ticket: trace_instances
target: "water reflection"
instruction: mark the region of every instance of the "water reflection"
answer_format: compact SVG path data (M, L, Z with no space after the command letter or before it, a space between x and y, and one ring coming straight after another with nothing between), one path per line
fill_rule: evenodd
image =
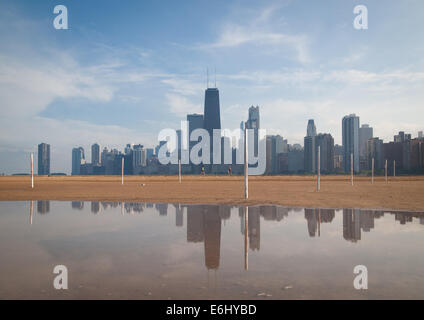
M231 219L232 209L237 210L240 221L240 232L244 239L244 268L248 270L248 250L259 251L261 247L261 220L280 222L289 217L289 214L298 215L303 209L308 234L310 238L321 237L321 224L331 224L336 216L336 209L309 208L296 208L267 205L244 207L225 205L190 205L155 203L108 202L91 201L91 213L97 215L103 210L111 210L121 208L121 214L141 214L146 209L155 211L160 216L166 217L172 205L175 216L175 227L184 227L184 213L186 217L186 243L204 243L204 265L209 270L217 270L220 265L221 239L221 231L222 225L227 220ZM342 231L343 239L352 243L360 242L362 232L371 232L375 227L375 220L383 217L388 214L394 216L394 220L403 225L414 222L415 217L420 225L424 225L424 213L420 212L366 210L360 209L342 209ZM37 213L44 215L50 211L50 201L37 201ZM71 201L72 210L84 210L84 201ZM30 224L33 224L33 201L30 201Z

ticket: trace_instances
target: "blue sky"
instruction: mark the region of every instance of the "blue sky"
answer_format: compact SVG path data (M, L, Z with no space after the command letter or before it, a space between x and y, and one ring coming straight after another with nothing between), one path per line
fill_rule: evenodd
M203 112L203 101L206 84L206 67L210 70L212 86L216 67L217 86L220 90L222 123L225 128L236 129L242 120L246 120L248 107L255 104L261 106L261 125L271 133L279 133L291 143L302 143L308 119L314 118L319 132L331 132L337 144L341 142L341 117L354 112L374 128L375 135L387 141L400 129L415 135L424 128L423 116L424 80L424 2L419 0L393 1L299 1L85 1L81 0L59 1L0 0L0 172L10 173L28 171L28 153L35 150L39 142L51 143L52 150L52 171L69 172L71 165L71 149L76 146L83 146L90 161L89 146L96 141L103 146L121 148L127 143L140 143L150 147L157 143L157 133L164 128L177 128L187 113ZM53 7L59 3L68 7L69 30L53 29ZM353 8L359 4L367 5L369 30L353 29Z

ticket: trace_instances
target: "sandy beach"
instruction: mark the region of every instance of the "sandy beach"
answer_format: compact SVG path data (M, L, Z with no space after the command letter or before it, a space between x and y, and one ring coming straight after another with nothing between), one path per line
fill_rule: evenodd
M69 200L126 201L182 203L250 204L275 204L288 206L332 208L360 208L406 210L420 211L424 210L424 177L390 177L387 185L383 177L377 177L372 185L370 177L355 177L354 186L350 186L350 176L321 176L321 190L316 192L316 178L312 176L253 176L249 178L249 200L244 199L244 187L243 176L183 176L181 184L176 176L131 176L125 177L125 183L121 186L121 176L69 176L35 177L35 189L30 188L30 176L2 176L0 180L0 201L47 200Z

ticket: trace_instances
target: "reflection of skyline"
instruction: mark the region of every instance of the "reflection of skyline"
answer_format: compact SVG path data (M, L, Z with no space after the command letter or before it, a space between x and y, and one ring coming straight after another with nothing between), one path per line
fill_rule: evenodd
M336 213L336 209L303 208L293 208L267 205L253 206L247 208L228 205L186 205L174 204L170 206L166 204L107 202L91 201L91 212L96 214L101 211L101 206L105 211L109 208L115 209L119 207L126 212L132 214L136 213L141 214L147 208L154 210L161 216L167 216L168 212L173 207L175 211L175 226L180 228L184 226L184 213L186 217L186 241L196 243L203 242L205 268L216 270L220 267L221 235L222 222L231 219L232 213L238 213L240 220L240 231L245 240L245 266L247 270L247 250L259 251L261 247L261 220L279 222L288 217L289 213L296 214L304 210L308 236L312 238L321 236L321 223L333 223ZM362 232L371 232L375 227L375 220L380 218L387 214L393 215L395 221L401 224L414 223L414 217L419 225L424 225L424 213L411 212L366 210L358 209L342 209L342 236L347 241L356 243L362 239ZM50 211L50 201L37 201L37 212L41 215ZM71 204L74 210L83 210L84 202L74 200ZM239 209L234 211L231 209Z
M50 210L50 201L44 200L41 200L37 201L37 212L40 214L47 214Z

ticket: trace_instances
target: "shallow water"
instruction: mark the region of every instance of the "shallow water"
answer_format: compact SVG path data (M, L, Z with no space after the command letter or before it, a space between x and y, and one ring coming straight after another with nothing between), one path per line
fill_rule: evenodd
M0 202L0 299L72 299L285 299L424 299L424 213L397 212L351 209L311 209L264 206L241 207L224 205L191 205L138 203L34 201L30 202ZM56 265L65 265L68 270L68 290L56 290L53 286L54 275L53 270ZM356 265L365 265L368 271L368 290L356 290L352 284L356 275L352 272Z

